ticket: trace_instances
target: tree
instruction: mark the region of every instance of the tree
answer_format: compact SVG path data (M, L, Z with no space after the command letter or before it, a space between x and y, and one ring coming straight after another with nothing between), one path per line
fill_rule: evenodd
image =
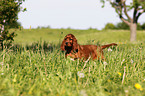
M12 23L17 21L18 19L18 11L19 13L21 9L20 5L25 1L23 0L0 0L0 41L1 49L3 49L3 46L4 42L9 42L10 44L13 40L14 36L16 36L14 32L10 33L8 29L9 29L9 27ZM24 11L26 10L25 8Z
M145 11L145 1L143 0L132 0L132 1L128 6L126 3L127 0L101 0L101 1L104 5L105 1L106 1L110 3L115 10L117 14L118 14L120 19L129 26L130 30L130 41L134 41L136 40L136 36L137 24L139 18ZM128 13L130 11L133 10L133 15L131 19L131 15L130 17Z
M15 21L11 23L11 25L10 23L8 27L11 28L16 28L17 29L21 27L21 22Z

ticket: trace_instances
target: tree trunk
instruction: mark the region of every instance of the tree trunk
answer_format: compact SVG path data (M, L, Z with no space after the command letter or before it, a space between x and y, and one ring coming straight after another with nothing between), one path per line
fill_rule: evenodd
M136 41L136 35L137 23L131 23L130 26L130 41Z

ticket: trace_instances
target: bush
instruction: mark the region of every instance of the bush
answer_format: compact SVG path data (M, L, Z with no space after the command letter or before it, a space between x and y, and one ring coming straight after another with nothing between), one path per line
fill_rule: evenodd
M104 29L116 29L115 25L111 23L108 23L106 24Z
M145 24L144 22L141 26L142 30L145 30Z
M107 23L103 29L116 29L121 30L119 29L129 30L130 29L128 25L127 24L123 22L120 22L115 25L111 23ZM137 23L137 29L140 30L145 30L145 23L141 25L140 23Z
M4 44L2 43L6 42L6 45L8 42L8 46L13 40L14 36L16 36L13 31L11 34L8 30L12 24L17 22L18 18L18 12L20 12L20 6L24 0L1 0L0 3L0 42L1 48L3 51L3 46Z
M119 22L118 24L117 22L116 29L121 29L128 30L129 28L129 26L125 23L123 22Z

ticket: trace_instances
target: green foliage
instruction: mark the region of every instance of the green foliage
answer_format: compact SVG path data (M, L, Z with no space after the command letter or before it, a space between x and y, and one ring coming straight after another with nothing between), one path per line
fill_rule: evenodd
M118 24L117 22L116 29L120 29L129 30L129 26L125 23L123 22L119 22Z
M116 29L115 25L111 23L108 23L106 24L104 29Z
M111 23L107 23L103 29L106 29L104 30L108 29L112 29L117 30L115 29L119 30L123 29L124 30L129 30L130 29L128 25L127 24L123 22L120 22L115 25ZM137 30L144 30L145 28L145 23L143 24L137 23Z
M137 30L143 30L142 27L143 26L139 23L137 23Z
M8 43L12 42L13 39L15 35L13 31L11 34L8 30L9 28L12 24L16 24L18 17L17 18L18 14L18 13L20 10L20 6L24 0L0 0L0 43L2 48L0 49L3 49L3 43L6 42L6 43L10 42Z
M145 23L143 23L141 27L144 31L145 29Z
M145 4L144 0L133 0L133 7L140 6L143 8L141 9L145 9Z
M17 29L21 27L21 23L17 21L15 21L13 22L8 25L10 29L11 28L17 28Z

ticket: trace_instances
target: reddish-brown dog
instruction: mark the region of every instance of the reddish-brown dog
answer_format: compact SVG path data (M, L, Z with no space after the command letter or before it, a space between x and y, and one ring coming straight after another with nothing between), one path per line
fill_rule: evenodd
M82 59L82 57L85 61L86 60L90 57L94 60L96 59L100 59L100 57L103 61L104 58L103 53L103 49L109 47L109 46L118 45L114 43L113 43L106 45L101 46L91 45L79 45L77 42L77 40L73 34L68 34L68 36L67 34L62 42L61 46L61 50L66 52L65 55L65 57L69 56L75 59L79 59L77 58Z

